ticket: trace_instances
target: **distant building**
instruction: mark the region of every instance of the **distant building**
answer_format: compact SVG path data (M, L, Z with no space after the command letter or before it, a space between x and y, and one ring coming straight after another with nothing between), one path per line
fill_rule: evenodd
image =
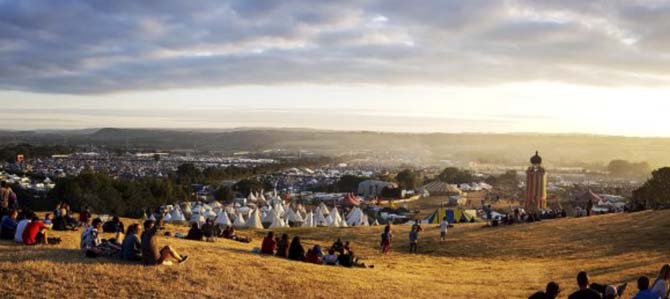
M525 208L529 211L534 211L546 209L547 205L547 177L545 169L541 166L542 162L542 158L539 156L539 152L536 151L536 153L530 160L531 165L526 172L527 176L526 187L526 197Z
M366 180L358 184L358 195L365 197L374 197L379 195L385 187L394 188L398 187L394 183L376 180Z

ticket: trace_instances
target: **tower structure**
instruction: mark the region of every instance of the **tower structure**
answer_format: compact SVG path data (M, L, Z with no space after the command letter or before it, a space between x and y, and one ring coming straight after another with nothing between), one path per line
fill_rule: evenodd
M535 212L539 210L546 209L547 205L547 177L545 169L542 166L542 159L539 155L539 152L536 151L535 155L531 157L530 161L531 165L526 172L527 176L526 185L526 198L525 207L527 211Z

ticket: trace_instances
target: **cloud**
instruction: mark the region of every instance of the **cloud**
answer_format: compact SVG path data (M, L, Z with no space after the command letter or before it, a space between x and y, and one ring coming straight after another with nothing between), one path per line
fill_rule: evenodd
M607 86L614 85L657 86L670 84L670 58L666 53L670 46L670 5L652 1L561 1L527 0L487 1L426 0L314 1L260 1L247 0L225 1L162 1L0 0L0 89L53 93L90 94L124 91L245 85L301 84L399 84L482 85L529 81L548 81Z

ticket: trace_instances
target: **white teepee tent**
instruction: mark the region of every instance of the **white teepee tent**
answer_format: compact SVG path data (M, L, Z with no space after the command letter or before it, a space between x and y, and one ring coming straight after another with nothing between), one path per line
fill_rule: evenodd
M247 219L246 226L247 228L258 229L263 229L263 226L261 220L260 213L259 209L256 209L251 215L248 220Z
M314 227L316 226L314 213L313 212L309 212L304 218L304 222L302 223L302 227Z
M222 210L217 216L217 217L215 220L215 224L221 226L228 226L232 225L232 224L229 217L228 216L227 212L224 210Z
M233 226L237 228L244 228L246 225L246 223L242 213L238 213L233 223Z

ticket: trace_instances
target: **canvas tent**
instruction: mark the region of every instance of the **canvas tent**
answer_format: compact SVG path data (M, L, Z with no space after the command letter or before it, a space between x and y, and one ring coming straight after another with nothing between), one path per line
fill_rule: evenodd
M246 227L248 228L257 229L263 229L263 226L261 222L260 212L257 208L256 210L254 210L249 218L246 223Z
M443 208L438 208L428 217L422 222L432 224L439 224L446 216L448 223L469 222L476 218L476 210L468 210L461 208L455 208L451 209Z

